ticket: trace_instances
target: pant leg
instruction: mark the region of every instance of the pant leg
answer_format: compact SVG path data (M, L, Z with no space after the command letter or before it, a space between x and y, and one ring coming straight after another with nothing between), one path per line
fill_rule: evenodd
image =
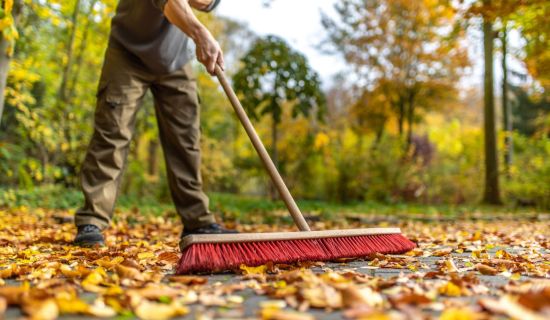
M94 132L81 168L81 186L85 199L85 205L78 210L75 216L75 224L79 226L87 224L93 224L103 229L109 225L118 193L120 183L134 129L136 114L148 86L146 73L132 55L122 49L109 47L106 52L97 94L97 103L94 118Z
M159 78L152 84L151 88L154 98L160 137L166 163L167 173L170 190L177 211L181 218L185 228L191 229L201 227L215 222L213 215L209 213L208 204L208 199L202 189L202 180L200 172L201 155L200 150L200 106L198 100L195 78L189 63L184 69Z

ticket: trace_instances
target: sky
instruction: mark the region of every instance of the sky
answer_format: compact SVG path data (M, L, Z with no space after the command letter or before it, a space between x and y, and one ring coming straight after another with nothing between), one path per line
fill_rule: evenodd
M339 57L323 54L316 48L323 39L325 32L320 22L321 10L328 13L333 12L333 5L335 0L275 0L268 6L264 5L265 1L255 0L222 0L216 10L218 14L246 23L251 30L260 35L274 34L283 38L294 48L306 55L310 64L320 75L324 83L330 82L332 75L344 69L345 65L344 61Z
M332 81L332 77L337 73L346 70L346 64L341 56L323 54L318 48L319 43L323 41L326 33L321 23L321 11L331 15L335 14L333 6L338 0L274 0L266 7L266 0L222 0L216 11L220 15L243 22L254 32L260 35L274 34L284 38L294 48L306 55L312 68L318 72L326 88ZM473 66L471 73L462 80L462 87L481 86L483 71L482 36L480 32L473 30L468 33L468 45L470 49L470 56ZM499 67L500 63L500 58L497 52L495 62L496 92L499 88L498 81L501 77L502 73ZM510 58L509 65L517 71L524 71L525 69L521 63ZM517 46L520 38L516 35L511 35L511 46Z

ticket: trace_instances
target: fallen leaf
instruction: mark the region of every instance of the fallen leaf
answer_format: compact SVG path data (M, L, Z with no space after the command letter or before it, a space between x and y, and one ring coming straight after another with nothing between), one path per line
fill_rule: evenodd
M22 301L23 297L28 291L28 289L24 287L20 286L2 286L4 287L0 287L0 297L4 298L6 301L8 305L20 305Z
M180 275L176 276L171 276L167 279L171 282L175 282L187 285L201 285L205 284L209 281L206 277L194 276L187 276Z
M174 317L181 316L189 313L189 309L187 307L183 306L178 303L174 302L170 304L166 304L150 302L146 300L142 300L134 309L134 312L136 316L143 320L163 320L170 319Z
M7 300L5 298L1 297L0 298L0 319L3 319L3 316L7 308Z
M408 292L397 296L390 296L389 299L391 303L395 306L404 305L421 305L430 303L433 301L424 295L412 292Z
M438 257L445 256L449 255L452 251L452 248L446 248L444 249L438 250L433 253L432 255Z
M124 279L128 279L142 281L144 280L144 277L142 273L137 269L130 267L128 267L118 264L115 267L116 272L119 276L120 277Z
M378 293L367 287L360 289L353 285L351 285L341 290L343 306L347 308L356 308L365 305L372 307L376 306L380 306L383 302L382 296Z
M179 262L179 256L177 253L173 252L164 252L157 256L157 258L158 260L165 261L169 263L175 264Z
M506 295L497 300L493 299L483 299L479 300L479 304L484 308L494 313L499 314L504 314L514 319L529 320L543 320L548 318L541 315L539 315L516 302L516 300L510 296Z
M438 291L440 294L452 297L456 297L461 296L463 292L461 288L454 283L450 281L448 281L443 285L438 288Z
M440 320L472 320L481 319L482 315L479 314L468 308L452 308L444 310L439 319Z
M484 264L479 263L475 265L475 267L481 274L486 275L494 275L498 274L498 270L494 268Z
M523 294L518 297L518 303L525 307L535 311L540 311L546 308L550 309L550 287L545 287L538 290L531 290Z
M59 310L57 305L54 299L49 298L44 300L26 299L22 305L22 309L25 314L28 315L31 320L52 320L57 318L59 314Z
M244 275L257 274L265 274L267 270L267 266L266 265L262 265L255 267L250 267L243 264L240 265L240 271L241 269Z
M260 311L262 320L313 320L315 319L312 315L305 313L293 311L288 311L277 309L265 308Z
M267 300L263 301L260 301L259 304L260 308L265 309L263 308L272 309L282 309L286 307L287 305L285 301L283 300Z
M155 254L152 252L142 252L138 254L137 257L140 260L149 259L155 257Z

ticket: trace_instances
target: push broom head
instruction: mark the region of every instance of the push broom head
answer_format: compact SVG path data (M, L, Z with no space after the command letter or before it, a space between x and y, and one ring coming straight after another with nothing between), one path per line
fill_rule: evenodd
M242 264L249 266L255 266L264 264L268 262L279 263L294 263L300 261L328 261L343 258L356 258L365 257L373 253L387 253L396 254L406 252L414 248L415 244L402 235L399 228L369 228L365 229L294 232L257 233L233 234L205 235L189 235L182 239L180 246L182 253L177 269L178 274L214 272L222 272L236 269Z

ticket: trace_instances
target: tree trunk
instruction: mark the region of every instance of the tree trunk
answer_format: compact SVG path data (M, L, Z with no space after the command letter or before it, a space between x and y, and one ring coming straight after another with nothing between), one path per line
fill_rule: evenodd
M61 81L58 94L59 96L59 102L63 103L67 103L67 89L69 78L70 73L73 62L74 56L73 52L74 52L73 48L75 40L78 23L78 16L80 9L80 0L76 0L71 20L72 25L67 46L67 62L63 70Z
M507 56L507 26L505 22L504 27L502 33L501 39L502 47L502 70L503 74L502 85L502 108L503 120L504 142L504 161L506 177L508 178L510 173L510 167L512 163L512 151L513 153L512 135L511 107L508 100L508 87L507 64L506 58Z
M92 0L89 7L88 11L86 13L87 20L83 30L83 34L75 60L75 69L72 78L68 87L69 92L67 99L70 103L74 94L78 80L84 56L87 46L87 42L90 31L91 24L93 20L92 13L93 13L93 9L98 0Z
M410 147L412 142L413 128L414 117L415 109L414 98L415 100L415 94L416 93L412 92L409 94L408 101L407 125L407 137L406 146L405 150L409 150Z
M400 97L398 103L398 129L399 137L402 137L403 133L404 122L405 114L405 110L404 99Z
M496 140L495 119L493 73L493 41L494 37L492 23L487 17L484 17L483 23L484 45L484 61L485 65L484 72L484 138L485 160L485 186L483 202L489 204L501 204L499 188L498 163Z
M9 66L11 59L11 57L8 51L9 46L11 42L4 38L4 34L0 32L0 123L1 123L5 102L5 90L7 83L7 79L9 71ZM22 5L20 0L15 0L13 4L13 8L11 14L13 18L14 23L17 27L18 18ZM5 6L5 1L1 1L1 5L3 9Z
M12 58L8 55L7 50L10 42L6 40L0 32L0 92L0 124L1 122L2 116L4 108L5 100L5 90L7 82L7 78L9 70L9 64Z
M157 172L157 152L159 143L156 139L152 139L149 143L148 148L148 174L152 176L156 176Z
M277 170L279 170L278 155L277 149L278 135L278 130L277 126L278 126L277 120L275 114L275 112L273 112L272 121L272 131L271 129L272 139L271 154L272 160ZM274 200L278 199L278 194L276 189L274 185L270 181L270 187L269 189L270 197L273 201Z

